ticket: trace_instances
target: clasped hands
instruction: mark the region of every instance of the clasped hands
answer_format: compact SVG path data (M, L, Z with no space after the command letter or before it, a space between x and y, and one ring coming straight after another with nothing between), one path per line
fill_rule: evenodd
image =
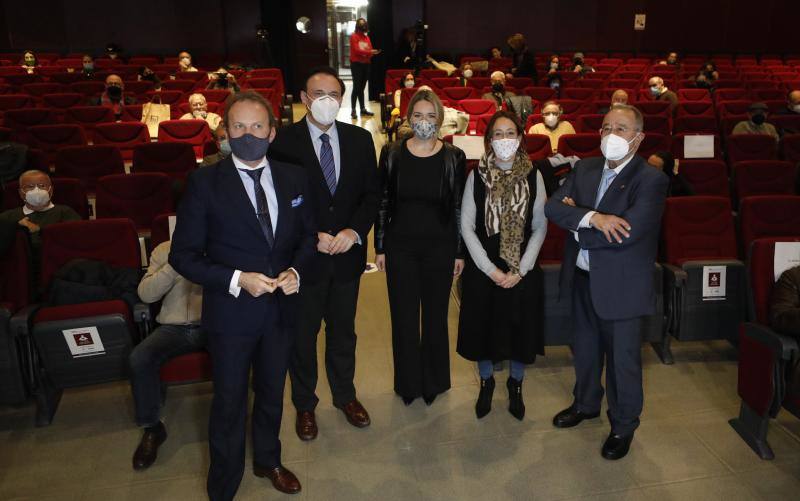
M280 273L275 279L258 272L242 272L239 277L238 285L249 293L252 297L259 297L266 293L273 293L276 289L280 288L285 295L290 295L298 292L299 288L298 277L294 270L289 269Z
M335 236L322 232L318 232L318 238L317 249L320 253L332 255L344 253L348 252L357 241L358 235L353 229L345 228Z
M624 238L630 238L631 225L626 220L617 216L613 215L596 212L590 219L589 224L594 228L602 232L610 244L612 240L621 244ZM564 197L561 202L574 208L576 205L574 200L569 197Z

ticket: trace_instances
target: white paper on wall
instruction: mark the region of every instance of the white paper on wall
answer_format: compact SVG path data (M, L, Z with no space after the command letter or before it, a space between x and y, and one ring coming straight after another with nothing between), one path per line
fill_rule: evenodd
M788 269L796 266L800 266L800 242L775 242L774 259L774 272L775 282L779 279L781 274Z
M714 158L714 135L688 135L684 137L684 158L688 159L693 158Z

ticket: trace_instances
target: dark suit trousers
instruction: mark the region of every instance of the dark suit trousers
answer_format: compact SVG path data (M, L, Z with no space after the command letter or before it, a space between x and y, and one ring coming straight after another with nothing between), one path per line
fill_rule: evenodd
M600 411L603 394L601 378L605 361L608 408L608 416L613 434L623 435L631 434L638 426L643 403L641 352L641 318L618 320L603 320L596 313L592 302L589 277L576 270L573 286L574 360L576 375L574 394L577 410L588 413Z
M360 104L360 109L363 110L367 109L367 103L365 99L364 93L366 85L369 81L370 67L370 63L365 63L351 62L351 69L353 85L351 96L351 106L352 110L356 110L357 100Z
M268 306L273 312L266 317L273 319L258 332L241 335L231 335L219 332L209 332L208 349L212 357L214 392L209 422L210 466L207 481L208 497L213 501L233 499L243 476L245 465L246 424L249 380L251 364L253 369L253 385L255 394L252 417L253 457L256 464L270 468L280 465L281 446L279 438L283 405L283 393L291 346L291 336L287 329L278 328L277 320L279 313L276 302L271 302ZM240 294L248 294L243 289Z
M393 244L386 250L386 274L391 315L394 370L394 391L404 397L434 396L450 388L449 346L448 333L448 306L453 277L454 252L439 243L423 241L415 244Z
M360 278L347 282L335 282L334 277L334 262L328 258L327 262L315 283L303 284L300 290L301 312L297 319L297 332L294 344L290 374L292 385L292 401L298 411L313 411L319 400L315 392L318 376L317 353L317 337L323 318L325 322L325 365L334 405L343 406L356 398L354 383L356 338L355 323Z

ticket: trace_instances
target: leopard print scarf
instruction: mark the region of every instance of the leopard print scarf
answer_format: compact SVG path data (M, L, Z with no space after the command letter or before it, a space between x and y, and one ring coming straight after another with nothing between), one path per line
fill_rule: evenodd
M519 273L521 245L524 237L524 228L530 193L530 188L526 180L533 167L529 157L523 152L517 152L511 169L504 171L495 165L495 158L493 153L483 156L478 167L478 174L486 187L485 214L485 227L489 237L500 234L500 258L504 260L512 273Z

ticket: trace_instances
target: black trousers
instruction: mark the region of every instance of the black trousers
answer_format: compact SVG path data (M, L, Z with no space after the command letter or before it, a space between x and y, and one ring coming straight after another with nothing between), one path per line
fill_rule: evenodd
M328 260L328 264L315 283L304 284L300 291L301 313L297 319L297 329L289 372L292 384L292 401L298 411L313 411L319 400L315 392L318 376L317 353L317 338L323 318L325 322L325 365L334 405L343 406L356 398L354 383L356 338L355 323L360 278L347 282L334 282L334 268L332 260Z
M606 376L608 415L612 432L619 435L631 434L638 426L643 405L641 350L641 318L618 320L603 320L597 314L592 304L589 275L576 270L573 286L573 300L574 342L573 346L576 381L573 393L577 410L588 413L599 412L604 391L601 383L604 361L607 365Z
M351 69L353 84L353 89L351 97L351 108L355 111L357 99L360 101L360 110L365 110L367 102L365 101L364 92L367 83L369 79L370 67L370 63L365 63L351 62Z
M275 319L257 332L240 335L231 335L219 332L209 332L208 349L212 358L214 391L209 422L210 465L207 481L208 498L213 501L230 500L234 498L242 478L245 466L245 450L248 391L251 365L253 370L252 380L255 395L252 416L253 459L256 464L269 468L280 465L281 447L279 436L283 406L285 378L291 350L291 334L287 329L278 327L278 305L273 301L267 306L275 311L267 317Z
M392 245L386 251L386 273L391 315L394 370L394 389L397 394L406 397L433 396L450 389L449 345L448 334L448 306L453 277L454 258L453 251L437 243L422 242L417 246L411 247Z

